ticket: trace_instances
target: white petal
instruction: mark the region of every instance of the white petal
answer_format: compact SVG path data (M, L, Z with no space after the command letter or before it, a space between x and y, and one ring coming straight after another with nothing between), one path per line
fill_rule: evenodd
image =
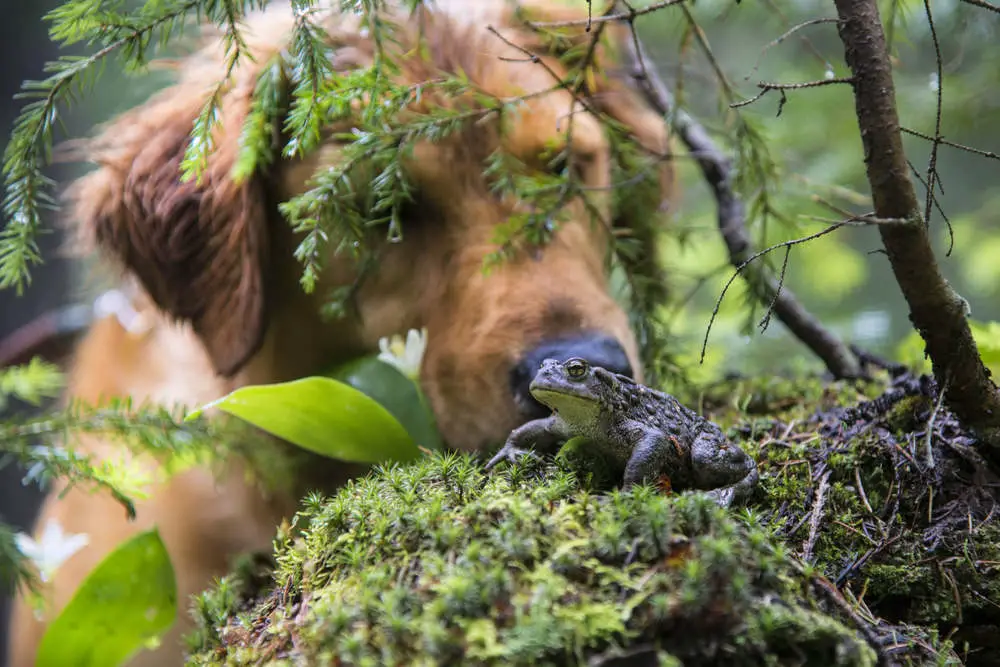
M389 352L382 352L377 357L379 360L391 365L396 365L398 362L397 358Z
M58 556L59 565L89 544L89 535L81 533L67 536L62 543L59 550L53 554L54 557Z
M383 337L379 339L379 347L382 354L391 354L389 344L389 337Z
M27 558L33 561L36 561L40 558L42 551L41 547L30 535L20 532L15 535L15 539L18 550Z

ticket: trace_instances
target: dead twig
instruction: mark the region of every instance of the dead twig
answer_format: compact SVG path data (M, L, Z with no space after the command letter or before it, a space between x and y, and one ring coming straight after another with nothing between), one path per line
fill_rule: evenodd
M996 5L990 3L985 0L961 0L962 2L988 10L993 12L1000 13L1000 6Z
M688 0L661 0L637 9L628 5L627 11L610 13L600 16L591 16L586 19L549 22L529 22L526 24L534 28L554 28L586 26L588 31L593 23L626 22L630 22L641 16L655 12L669 6L680 4Z
M829 487L829 477L831 473L828 469L821 477L817 488L809 522L810 529L808 537L803 546L802 560L809 563L812 559L813 553L822 517L822 513L826 503L826 493Z
M761 51L753 68L744 80L749 80L750 76L756 72L759 68L760 63L764 56L770 49L775 47L781 43L796 32L807 27L820 24L836 23L836 18L829 17L809 20L798 24L767 44Z
M823 576L813 574L811 578L814 590L853 622L855 626L863 635L878 657L878 663L880 667L891 664L891 659L878 635L875 631L872 624L863 619L847 600L843 596L834 584Z
M682 109L675 109L668 89L656 73L647 67L645 51L632 25L632 39L629 48L629 58L633 77L651 105L672 122L673 129L690 151L696 154L699 166L716 199L718 225L733 265L738 266L754 253L753 246L745 227L745 206L732 188L732 163L717 147L704 128ZM750 264L743 271L744 278L759 301L764 304L771 303L773 312L792 333L822 359L832 374L839 378L855 378L864 376L861 365L849 347L808 312L788 289L782 289L774 275L764 266Z
M851 77L836 77L827 79L805 82L785 84L761 81L757 85L761 89L759 93L753 97L743 101L729 104L729 108L739 108L750 105L760 99L769 92L776 90L782 93L777 114L779 117L786 101L785 91L790 90L797 90L820 87L828 85L848 84L853 82Z
M934 137L912 129L904 127L899 127L902 132L930 141L935 141L940 144L948 146L990 159L1000 160L1000 154L990 151L982 150L947 140L941 137Z

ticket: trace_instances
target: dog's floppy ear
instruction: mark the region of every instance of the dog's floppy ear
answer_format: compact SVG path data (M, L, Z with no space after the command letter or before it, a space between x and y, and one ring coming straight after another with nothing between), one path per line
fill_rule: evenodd
M216 128L214 145L200 183L195 179L182 181L181 164L194 122L207 100L205 87L181 82L114 120L99 137L84 146L89 159L98 163L99 169L75 182L68 191L73 218L83 235L140 280L145 290L161 309L178 320L189 322L204 344L217 372L228 377L237 372L261 346L267 325L265 285L268 257L268 209L263 187L255 176L237 184L230 175L240 146L239 135L249 105L252 86L236 85L222 97L221 125Z

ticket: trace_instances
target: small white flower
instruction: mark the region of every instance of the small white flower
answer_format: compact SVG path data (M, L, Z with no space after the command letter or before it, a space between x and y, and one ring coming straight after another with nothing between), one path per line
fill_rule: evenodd
M16 545L24 556L33 561L39 571L41 580L45 582L49 581L59 567L67 560L89 543L89 535L64 533L62 527L56 519L50 519L47 523L40 542L36 542L30 535L20 532L15 535Z
M130 299L122 292L118 290L109 290L97 298L93 305L95 318L103 318L110 315L114 315L126 331L133 335L139 336L150 330L153 324L149 317L135 310Z
M833 69L831 68L827 68L824 74L824 78L827 80L831 80L835 77L835 73Z
M397 368L402 373L412 380L416 380L419 376L421 364L427 341L426 327L418 331L412 328L408 331L405 343L400 335L394 335L391 339L383 337L379 341L380 352L378 359Z

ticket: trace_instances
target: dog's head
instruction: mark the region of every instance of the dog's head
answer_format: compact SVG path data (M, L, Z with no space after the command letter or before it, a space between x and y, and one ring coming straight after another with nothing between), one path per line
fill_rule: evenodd
M397 35L403 81L417 85L447 74L462 74L486 97L523 100L514 113L472 114L464 130L438 142L418 140L402 163L416 194L403 222L404 241L386 248L378 267L357 293L360 338L366 346L404 326L425 325L430 331L423 380L448 441L472 447L524 419L535 407L525 391L541 358L580 356L616 371L641 376L637 347L625 314L608 292L606 260L612 228L630 224L617 218L611 200L612 178L614 159L608 123L614 123L644 151L666 199L672 180L664 120L648 107L611 56L631 38L627 27L600 22L601 43L590 54L593 32L586 32L587 3L544 0L527 2L438 0L412 15L398 17L402 28ZM275 306L296 283L287 277L300 268L290 255L297 242L277 206L281 200L304 191L315 169L339 156L335 139L301 161L278 160L267 169L240 180L232 178L259 73L287 45L294 19L286 7L250 19L244 34L254 60L243 60L218 98L219 123L202 179L182 180L180 168L194 123L225 71L221 40L183 63L179 82L114 120L87 148L100 168L76 182L69 191L74 220L91 240L135 277L162 311L178 320L191 323L219 374L232 376L256 354L273 323ZM537 174L552 170L551 157L567 148L579 188L561 203L566 218L545 250L518 254L485 275L482 260L495 249L495 230L527 203L492 190L484 161L499 149ZM335 16L324 21L338 69L370 65L373 45L356 23ZM421 114L438 103L475 110L480 98L446 99L430 88L411 110ZM527 22L572 22L557 41ZM572 57L592 62L584 78L566 86ZM324 289L346 279L340 268L325 278ZM275 132L273 148L280 150L281 132Z

